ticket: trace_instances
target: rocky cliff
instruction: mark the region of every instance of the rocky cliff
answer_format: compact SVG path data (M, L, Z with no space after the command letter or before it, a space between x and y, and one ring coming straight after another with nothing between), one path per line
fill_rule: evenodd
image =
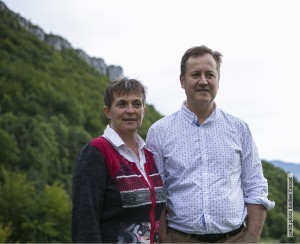
M20 14L15 13L9 9L7 7L4 3L0 1L0 11L5 11L15 16L19 23L21 27L22 27L27 31L31 33L37 37L41 41L47 44L57 50L60 51L64 49L71 49L75 50L79 57L87 63L96 69L99 73L104 75L108 77L112 80L123 76L123 70L121 66L115 65L107 65L102 58L91 57L82 50L80 49L74 49L70 43L67 40L60 36L52 34L46 34L43 29L38 26L33 24L28 20L19 15Z

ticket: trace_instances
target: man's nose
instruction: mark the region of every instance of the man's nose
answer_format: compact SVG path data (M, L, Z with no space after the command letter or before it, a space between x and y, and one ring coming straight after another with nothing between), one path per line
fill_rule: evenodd
M204 85L208 84L207 80L206 79L205 74L202 74L200 77L199 81L198 82L199 84Z

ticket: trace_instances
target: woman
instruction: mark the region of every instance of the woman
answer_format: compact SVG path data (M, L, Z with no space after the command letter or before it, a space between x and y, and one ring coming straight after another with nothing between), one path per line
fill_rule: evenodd
M151 152L145 148L145 141L136 133L141 125L146 109L145 102L146 96L145 88L138 80L123 78L111 83L105 92L104 97L105 105L103 111L110 120L110 124L106 128L103 135L94 139L82 148L74 169L73 178L73 187L72 200L73 204L72 217L72 236L73 242L89 243L94 242L117 243L153 243L158 241L159 218L165 203L165 194L162 182L154 162Z

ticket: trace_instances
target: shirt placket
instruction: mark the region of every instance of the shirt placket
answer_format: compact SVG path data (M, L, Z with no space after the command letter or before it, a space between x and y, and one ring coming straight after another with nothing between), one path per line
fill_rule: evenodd
M203 213L201 217L201 219L204 229L207 229L209 222L209 208L210 194L209 187L210 189L209 173L208 156L207 141L205 128L205 124L203 124L199 126L200 149L201 155L201 160L200 164L202 168L201 172L202 172L202 208Z

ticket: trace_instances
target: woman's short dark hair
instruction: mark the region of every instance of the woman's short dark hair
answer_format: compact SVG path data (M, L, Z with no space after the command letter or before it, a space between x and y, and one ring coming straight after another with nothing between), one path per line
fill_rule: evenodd
M121 78L113 81L106 89L104 93L104 103L109 109L111 106L115 95L116 96L121 96L121 95L134 93L137 94L142 95L142 100L145 105L146 97L146 87L139 81L135 79L131 79L124 77Z

